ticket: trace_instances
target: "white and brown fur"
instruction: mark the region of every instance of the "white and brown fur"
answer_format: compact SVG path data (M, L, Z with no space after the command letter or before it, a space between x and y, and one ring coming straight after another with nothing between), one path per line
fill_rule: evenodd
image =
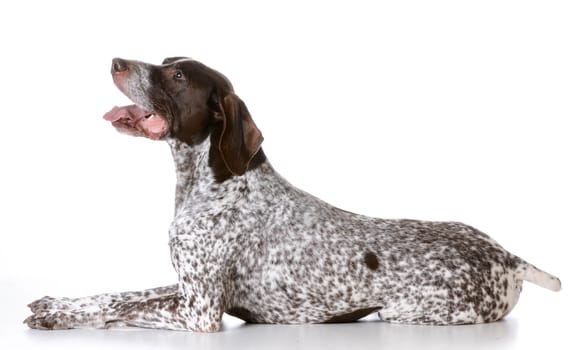
M223 312L250 322L290 324L305 323L350 322L377 311L381 320L400 323L431 325L447 325L490 322L504 318L517 303L523 279L555 291L560 290L559 280L508 252L486 234L462 223L380 219L355 214L337 208L291 185L272 168L261 148L262 136L243 103L234 93L231 84L223 75L191 59L171 58L158 65L114 59L112 72L116 85L136 104L163 118L168 128L164 136L152 136L138 128L134 134L167 140L176 163L177 179L175 218L168 233L173 265L178 274L178 284L144 291L106 294L74 299L45 297L29 305L34 314L24 321L32 328L49 329L125 326L211 332L220 330Z

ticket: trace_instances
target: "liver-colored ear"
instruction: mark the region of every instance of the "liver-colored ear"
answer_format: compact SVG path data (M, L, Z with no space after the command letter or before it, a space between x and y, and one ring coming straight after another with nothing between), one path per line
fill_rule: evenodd
M164 65L172 63L179 60L186 59L190 59L187 57L178 56L174 57L169 57L164 59L162 63Z
M262 134L253 121L243 101L236 94L231 93L220 99L218 104L221 116L223 119L223 128L219 143L219 148L223 161L230 172L235 175L242 175L247 169L249 164L252 159L260 149L263 138Z

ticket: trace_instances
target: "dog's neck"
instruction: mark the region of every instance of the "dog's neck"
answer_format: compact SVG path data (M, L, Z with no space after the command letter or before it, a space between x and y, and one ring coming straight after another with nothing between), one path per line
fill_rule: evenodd
M255 165L253 169L248 170L243 176L233 176L223 181L219 182L215 173L210 164L210 136L199 144L191 145L175 139L168 139L167 141L171 149L175 164L177 181L176 186L175 209L176 214L183 206L186 200L190 198L197 200L211 201L220 198L225 202L240 194L249 185L249 181L257 172L264 173L269 172L273 173L274 171L262 153L263 160L261 164Z
M198 145L189 145L176 139L168 139L167 141L170 146L175 163L176 177L176 185L175 208L176 213L193 187L198 186L200 182L209 181L213 181L213 177L212 170L206 166L209 150L209 139Z

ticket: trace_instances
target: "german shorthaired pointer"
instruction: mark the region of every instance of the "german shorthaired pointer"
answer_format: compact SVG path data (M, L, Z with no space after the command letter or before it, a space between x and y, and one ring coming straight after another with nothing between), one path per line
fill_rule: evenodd
M245 106L225 76L194 60L175 56L164 60L162 66L115 58L110 69L116 86L136 104L124 107L115 107L103 117L120 132L169 142L175 162L177 175L175 215L169 234L172 263L178 274L178 284L144 291L106 294L74 299L45 297L28 305L34 314L24 321L32 328L49 329L125 326L211 332L219 331L223 312L250 322L287 324L343 322L354 321L376 311L383 321L429 325L449 325L497 321L508 314L517 302L524 279L554 291L560 290L560 280L540 270L504 249L486 234L462 223L380 219L355 214L336 208L291 185L272 168L261 148L262 136Z

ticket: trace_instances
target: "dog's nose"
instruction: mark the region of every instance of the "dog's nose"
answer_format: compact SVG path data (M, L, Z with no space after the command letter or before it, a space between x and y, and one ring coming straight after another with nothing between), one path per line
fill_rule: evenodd
M128 70L128 63L124 59L118 58L114 58L112 61L111 73L113 74L116 73L120 73Z

